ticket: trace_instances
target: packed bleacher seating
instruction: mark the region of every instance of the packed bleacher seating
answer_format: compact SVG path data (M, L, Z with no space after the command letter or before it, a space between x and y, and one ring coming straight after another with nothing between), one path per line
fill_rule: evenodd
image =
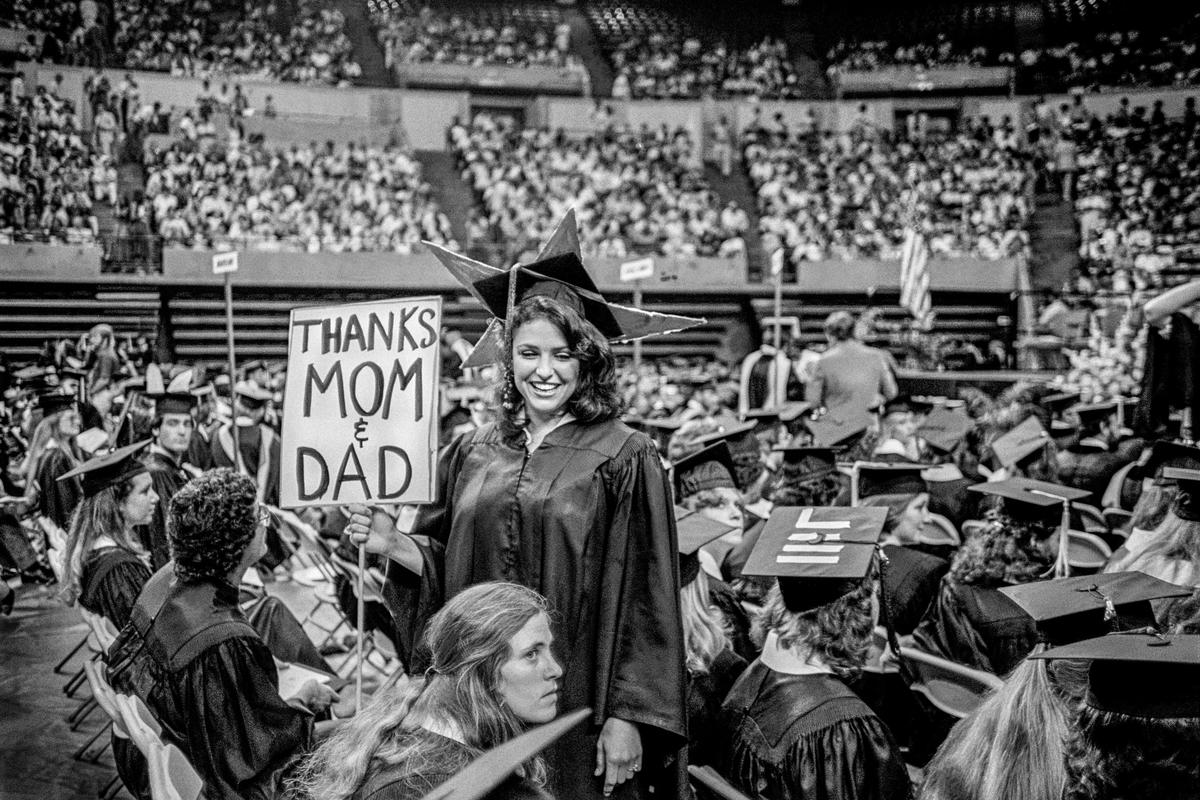
M207 247L231 242L250 249L345 252L376 251L406 252L421 239L442 243L451 242L450 223L431 197L431 188L422 181L420 165L407 150L393 146L379 147L357 144L339 147L329 143L275 148L235 137L227 144L219 144L210 136L195 141L187 140L152 150L146 157L146 200L152 210L153 227L167 246Z
M813 130L750 128L744 137L746 166L757 193L765 251L785 247L793 260L897 258L910 215L921 220L934 256L974 256L990 260L1022 253L1029 243L1025 228L1029 213L1030 166L1010 121L994 127L979 119L968 132L949 134L931 132L894 138L863 123L846 136Z
M1200 57L1197 53L1195 42L1200 29L1200 14L1172 32L1157 33L1142 33L1137 30L1119 30L1099 32L1088 38L1079 37L1051 47L1023 51L1020 56L1022 67L1029 71L1054 77L1057 85L1094 91L1107 87L1173 87L1193 86L1200 82Z
M105 37L101 28L100 9L95 0L86 0L80 3L50 3L39 0L12 0L4 4L7 8L0 7L0 28L10 28L44 34L40 47L28 42L20 54L27 58L40 58L50 61L72 64L99 64L105 53Z
M184 0L178 3L155 3L144 0L116 0L115 58L124 68L163 71L182 76L241 75L317 84L350 84L362 71L351 55L352 45L346 34L343 14L316 0L295 0L289 12L274 4L255 3L250 0Z
M587 13L601 44L608 53L615 74L613 97L652 98L691 98L711 95L721 97L748 95L774 99L790 99L802 96L803 88L785 41L770 36L757 38L748 43L734 44L666 10L607 1L588 5Z
M434 8L417 0L372 0L368 6L389 66L401 63L428 63L470 66L561 67L573 64L570 30L558 8L549 3L530 0L519 0L481 5Z
M692 138L684 129L612 128L603 133L573 140L560 131L519 128L511 118L477 114L469 126L457 122L448 134L467 181L485 215L488 234L502 241L513 242L544 239L567 210L573 207L579 220L582 245L586 253L616 257L632 253L721 256L744 252L745 244L741 236L749 225L745 213L734 205L723 207L705 179Z
M98 143L96 147L81 126L78 114L71 103L40 87L33 95L15 95L11 90L0 95L0 242L33 240L63 243L81 243L93 241L98 233L98 225L93 210L93 200L115 200L115 171L112 158Z

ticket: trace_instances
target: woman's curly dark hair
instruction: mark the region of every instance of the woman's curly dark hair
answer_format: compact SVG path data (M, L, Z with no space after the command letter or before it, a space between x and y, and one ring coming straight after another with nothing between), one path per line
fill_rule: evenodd
M789 465L784 463L764 494L776 506L815 506L820 507L838 505L847 488L846 477L835 471L812 478L799 477L789 473Z
M999 510L988 511L985 528L969 539L955 554L948 575L954 580L962 584L992 587L1007 584L1020 584L1037 580L1053 566L1053 558L1047 556L1040 548L1038 543L1052 535L1056 526L1051 523L1015 519Z
M501 432L508 439L519 439L526 422L521 397L515 384L512 361L512 351L515 332L524 324L540 319L547 320L561 331L573 357L580 361L578 388L567 403L568 411L581 423L593 423L613 419L622 411L622 405L613 352L606 338L578 312L550 297L535 295L525 299L515 307L506 327L504 346L502 378L497 390L498 419Z
M254 481L226 467L209 471L189 481L171 500L167 524L168 539L176 576L185 584L207 579L226 577L238 564L255 533L257 525L257 501Z
M1197 797L1197 777L1200 773L1200 718L1191 717L1169 718L1134 717L1123 713L1099 710L1080 702L1072 716L1071 734L1066 743L1066 755L1068 778L1064 800L1131 800L1135 798L1152 797L1158 800L1180 800Z
M874 622L872 599L874 579L872 575L860 587L832 602L813 610L801 613L791 612L785 604L777 581L769 590L762 608L754 620L751 634L760 648L769 632L775 632L781 647L808 650L838 677L844 680L853 679L861 670L868 654Z

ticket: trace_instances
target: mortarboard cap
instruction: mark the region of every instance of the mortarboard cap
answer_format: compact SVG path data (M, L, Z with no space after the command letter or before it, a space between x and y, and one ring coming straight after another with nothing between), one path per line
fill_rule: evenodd
M453 777L424 796L421 800L481 800L505 781L521 766L592 715L591 708L583 708L568 713L551 722L536 727L484 753Z
M265 360L258 359L254 359L242 365L242 371L245 376L255 371L262 370L269 370L270 368L268 364Z
M832 447L843 443L862 432L874 424L874 417L867 412L859 413L828 412L820 417L805 419L805 424L811 433L814 445Z
M152 364L147 367L146 376L145 396L155 401L155 414L190 414L199 399L191 391L190 387L194 373L191 369L183 370L165 383L159 365Z
M138 443L119 448L109 453L92 458L81 465L63 474L57 480L62 481L79 476L84 495L92 496L107 488L115 486L136 475L146 471L146 467L138 458L139 453L149 444L149 439Z
M676 506L675 513L680 565L680 586L685 586L695 579L700 569L699 550L734 529L727 525L709 518L701 513Z
M923 438L934 448L944 453L952 452L971 428L974 423L966 413L960 410L943 407L936 407L927 416L918 429L919 436Z
M932 465L927 464L858 462L857 466L858 498L889 494L917 494L928 491L928 486L921 473Z
M706 446L720 441L724 441L731 444L755 430L756 423L751 421L737 422L730 425L722 425L718 431L705 435L694 440L697 445Z
M1037 418L1031 415L1016 426L993 441L991 447L1001 467L1010 467L1038 452L1050 441L1049 435Z
M777 427L781 423L778 409L764 409L754 409L746 412L742 419L746 422L753 422L755 427L752 429L757 433L763 432Z
M970 490L1002 498L1006 510L1012 517L1042 519L1058 514L1061 510L1061 498L1073 501L1089 496L1087 491L1047 482L1024 478L1013 478L1002 481L978 484L967 487Z
M1104 402L1088 404L1079 404L1071 407L1069 411L1074 412L1079 418L1083 425L1093 425L1116 413L1117 405L1115 401Z
M1043 639L1053 646L1059 646L1106 634L1118 629L1126 629L1154 624L1154 615L1148 601L1191 595L1191 589L1175 585L1138 571L1129 571L1053 579L1002 587L998 590L1023 609L1034 621Z
M777 411L780 421L784 423L791 423L815 408L814 404L804 401L790 401L782 404L778 407Z
M238 382L235 386L235 391L238 397L243 403L249 407L256 408L264 404L273 397L273 393L269 390L259 386L257 383L243 380Z
M736 488L735 475L735 467L732 455L726 442L720 440L675 462L672 469L673 479L677 501L707 489L722 488Z
M1200 448L1177 442L1161 440L1154 442L1151 446L1145 449L1129 474L1134 479L1152 478L1159 485L1173 485L1175 480L1166 478L1161 474L1166 467L1193 469L1200 469Z
M762 447L758 439L754 434L755 422L731 421L722 425L717 432L697 438L694 443L703 446L723 440L728 446L734 466L733 476L738 489L745 492L758 478L762 472Z
M1081 396L1079 392L1060 392L1043 396L1038 404L1053 415L1062 414L1065 410L1078 403Z
M663 418L659 419L636 417L628 417L623 420L627 425L648 435L655 441L661 451L665 451L671 436L681 427L682 421L677 418Z
M884 415L896 413L928 414L933 408L933 404L909 395L899 395L884 403L881 410Z
M1114 634L1072 643L1031 655L1031 659L1065 659L1089 661L1088 686L1083 703L1095 709L1141 718L1200 718L1200 635L1135 633Z
M1172 512L1181 519L1189 521L1200 521L1200 470L1178 467L1164 467L1161 472L1162 478L1167 481L1173 481L1178 485L1179 491L1172 505Z
M565 216L534 262L508 270L498 269L453 252L431 242L423 242L454 277L489 310L494 319L464 363L463 368L484 366L501 360L503 341L503 320L508 316L510 289L515 304L534 294L549 296L576 310L610 340L630 341L686 329L704 323L702 319L651 312L607 302L582 263L579 253L579 241L574 212L570 210Z
M78 399L75 393L54 391L50 391L38 395L38 406L47 417L78 405Z
M834 601L858 588L869 575L887 512L884 508L822 508L789 506L773 509L742 571L743 576L777 577L785 605L794 613L804 613Z

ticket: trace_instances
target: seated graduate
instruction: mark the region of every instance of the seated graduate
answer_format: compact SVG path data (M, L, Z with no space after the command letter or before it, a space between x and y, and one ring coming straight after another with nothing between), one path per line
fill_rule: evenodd
M419 800L460 771L476 756L517 736L526 726L551 721L556 715L562 669L554 657L548 605L538 593L514 583L488 582L472 586L455 595L432 617L424 635L432 663L423 677L403 677L384 686L361 712L328 738L305 762L290 784L299 797L319 800ZM546 779L546 764L536 757L524 764L520 775L511 777L499 796L536 795Z
M876 546L885 514L877 509L820 509L776 507L746 567L746 574L777 577L755 627L762 637L763 653L739 678L723 704L716 751L722 756L717 768L741 792L770 800L798 800L802 798L905 798L911 795L908 773L890 731L846 684L865 663L875 619L874 587L877 564ZM805 532L804 522L816 523Z
M1128 537L1113 553L1104 568L1105 572L1126 571L1153 544L1162 542L1155 534L1167 518L1179 491L1177 480L1164 477L1163 470L1168 467L1200 469L1200 448L1173 441L1161 440L1153 443L1128 473L1127 483L1135 483L1139 489L1137 499L1132 509Z
M149 442L140 442L92 459L65 473L59 480L79 480L83 497L72 514L64 556L60 597L69 604L76 603L91 612L107 618L117 630L125 626L135 602L151 574L147 565L148 555L139 545L133 528L147 522L153 515L157 498L150 477L138 456Z
M1032 621L999 589L1051 577L1060 549L1061 502L1054 497L1079 498L1083 491L1027 479L1014 478L1005 481L977 485L971 489L1002 498L1000 507L988 513L985 528L966 541L955 555L934 602L914 632L914 643L922 650L972 668L1004 676L1032 651L1038 639Z
M917 432L919 424L930 409L930 404L918 402L906 395L900 395L884 403L881 412L879 437L873 449L872 457L885 456L893 456L913 462L920 460L922 448Z
M1089 493L1085 501L1099 508L1104 493L1113 477L1130 459L1116 452L1117 427L1116 420L1116 401L1073 406L1071 410L1079 420L1079 437L1057 454L1058 470L1058 480L1065 485L1084 490Z
M322 713L338 696L319 682L308 680L294 698L281 698L277 670L270 651L239 609L237 583L248 567L263 556L266 512L259 506L253 481L228 469L217 469L191 480L172 500L167 531L173 560L150 578L107 657L107 676L115 691L141 697L162 727L165 738L178 746L205 782L205 797L221 799L276 797L281 776L293 761L308 750L314 734L314 713ZM134 749L117 745L125 740L113 739L119 770L127 786L140 786L144 767Z
M1064 659L1050 661L1031 657L1016 667L999 690L990 695L973 713L958 722L927 767L920 795L923 800L1060 800L1067 785L1066 746L1071 708L1083 699L1085 664ZM1155 622L1149 601L1185 595L1187 590L1137 572L1055 579L1009 587L1001 590L1035 621L1039 638L1035 654L1111 632L1142 628Z
M1037 658L1087 660L1086 686L1069 720L1070 735L1066 745L1067 770L1065 800L1117 800L1121 798L1154 798L1158 800L1183 800L1195 797L1200 779L1200 634L1126 634L1102 636L1040 653Z
M1176 482L1178 490L1164 521L1146 538L1137 553L1129 553L1117 563L1126 568L1139 570L1176 584L1192 587L1200 587L1200 470L1167 466L1161 470L1162 479Z
M721 607L714 603L709 588L710 581L718 581L701 562L701 548L729 531L726 525L678 508L676 520L680 558L680 598L688 679L687 690L688 729L689 733L688 764L716 764L718 755L713 749L715 743L712 732L720 714L721 704L736 679L746 668L747 662L741 653L736 652L732 640L732 627Z
M929 519L928 508L929 494L922 473L924 465L898 464L860 465L858 472L860 506L884 508L887 512L883 530L882 550L888 561L882 577L887 604L888 622L897 635L908 635L916 628L937 593L940 582L950 567L946 560L919 550L920 536Z

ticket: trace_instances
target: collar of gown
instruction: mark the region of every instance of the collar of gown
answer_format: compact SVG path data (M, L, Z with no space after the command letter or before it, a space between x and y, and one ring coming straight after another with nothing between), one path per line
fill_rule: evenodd
M791 675L806 675L831 674L829 668L819 663L810 663L801 657L794 649L781 647L776 632L769 632L766 637L760 659L765 666L774 671Z
M571 413L566 413L547 430L541 437L541 441L544 442L546 437L555 430L569 423L574 422L576 418ZM521 429L524 437L526 451L533 452L539 445L534 445L533 438L527 426Z

